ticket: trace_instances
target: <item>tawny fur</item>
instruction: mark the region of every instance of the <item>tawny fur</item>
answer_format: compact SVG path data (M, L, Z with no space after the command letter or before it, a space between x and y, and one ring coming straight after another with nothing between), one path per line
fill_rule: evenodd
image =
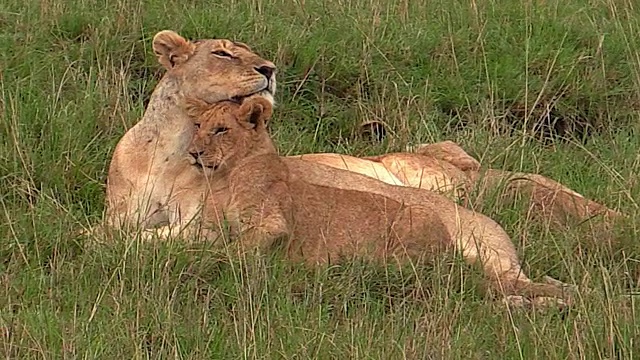
M252 96L263 97L272 103L276 85L274 64L253 53L245 44L224 40L209 39L191 42L172 31L165 30L156 34L153 40L153 48L159 62L168 70L156 87L142 119L124 134L115 149L108 172L106 199L106 219L108 224L116 228L134 227L143 229L173 224L186 224L199 214L206 183L200 173L193 168L188 161L187 148L194 133L193 124L185 110L185 98L191 98L210 103L234 98L237 102Z
M131 226L145 228L173 225L180 227L197 217L201 208L205 182L200 175L194 172L187 160L186 147L193 134L193 127L184 108L186 98L211 103L232 98L239 100L248 96L262 96L272 101L276 83L274 65L251 52L245 44L223 40L188 41L174 32L165 30L158 33L153 39L153 49L167 72L155 89L142 119L124 135L116 147L110 165L107 181L106 222L118 228ZM415 152L388 154L375 157L361 158L336 154L307 154L295 157L362 174L392 184L438 191L458 201L466 201L468 193L486 194L501 189L508 200L522 193L529 199L534 213L555 224L566 224L568 219L583 221L602 213L607 221L620 217L619 213L590 200L552 180L540 175L510 172L492 169L480 173L480 164L457 145L449 141L420 146ZM267 76L258 70L271 69Z
M480 263L490 283L504 294L561 298L566 295L559 283L536 283L524 275L517 254L509 237L497 223L487 217L459 206L442 195L421 189L390 185L363 175L303 160L278 156L264 124L271 112L271 103L256 98L239 105L227 102L219 103L199 112L192 110L199 128L189 151L193 158L194 167L200 169L214 191L207 196L203 218L205 236L211 239L219 235L216 230L223 225L222 220L228 221L234 240L251 247L270 248L275 242L284 241L286 252L292 258L317 263L353 256L363 256L385 261L392 257L396 261L436 255L448 248L458 249L469 263Z
M533 214L535 218L557 227L572 225L598 217L593 226L606 229L615 221L622 218L622 214L603 205L588 199L567 187L542 175L493 169L482 170L478 161L469 155L458 145L450 141L443 142L419 146L413 152L393 153L361 158L334 153L306 154L295 156L300 159L362 174L390 184L419 188L439 192L460 203L468 204L472 192L476 204L481 204L488 194L498 194L501 201L512 201L520 196L529 202L528 212Z

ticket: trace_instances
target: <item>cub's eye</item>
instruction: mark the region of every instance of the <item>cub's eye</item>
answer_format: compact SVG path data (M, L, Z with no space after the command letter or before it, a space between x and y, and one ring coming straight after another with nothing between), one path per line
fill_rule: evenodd
M215 128L209 133L212 135L219 135L224 133L228 131L229 129L225 127L217 127L219 128Z
M198 123L194 123L194 126L195 130L199 130L200 128L200 124Z
M211 52L213 53L211 54L221 57L230 58L234 57L231 54L223 50L216 50Z

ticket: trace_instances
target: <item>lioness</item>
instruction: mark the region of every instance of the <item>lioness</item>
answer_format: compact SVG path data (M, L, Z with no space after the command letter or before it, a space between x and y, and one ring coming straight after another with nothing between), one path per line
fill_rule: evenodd
M210 186L203 214L204 224L213 223L204 232L207 237L214 237L224 218L229 222L232 234L239 235L243 245L269 247L281 239L289 257L315 263L321 263L347 256L369 256L375 259L412 258L433 254L451 247L460 250L466 260L472 263L480 261L492 285L508 295L522 295L534 298L562 298L565 294L556 279L547 284L533 282L523 274L516 252L508 236L499 225L487 217L458 206L441 195L419 189L389 185L362 175L293 158L279 157L265 125L272 112L271 104L262 98L246 99L241 106L233 102L220 102L211 106L199 101L190 102L188 113L194 116L198 130L189 149L194 167L202 171Z
M153 39L153 48L159 62L168 70L154 90L143 117L135 126L128 130L116 146L108 172L106 196L107 200L106 211L107 224L120 228L131 225L147 228L170 224L183 224L192 220L198 213L204 192L204 182L199 172L188 163L186 151L194 132L192 122L184 110L184 98L196 98L210 103L230 99L240 102L247 97L261 97L272 103L276 88L275 65L253 53L246 44L225 40L208 39L190 42L172 31L165 30L157 33Z
M106 198L106 224L119 228L131 225L144 228L172 225L180 227L192 220L199 213L204 192L204 182L199 173L194 171L187 161L186 149L193 133L193 126L185 111L185 98L196 98L209 103L230 99L240 102L245 98L253 96L264 97L272 103L276 88L275 65L252 52L245 44L223 40L188 41L172 31L165 30L158 33L153 40L153 49L167 72L155 88L143 117L137 124L126 132L115 148L108 172ZM477 187L482 193L497 187L505 179L510 181L507 193L512 196L523 190L531 194L531 203L545 214L550 211L556 219L566 215L581 220L601 211L614 217L617 213L586 198L541 175L512 173L489 169L484 177L478 175L479 164L453 143L445 142L425 146L414 153L385 154L377 157L359 158L336 154L302 154L303 159L363 174L391 184L428 189L451 194L456 199L464 199L464 192Z
M294 156L301 159L363 174L390 184L420 188L439 192L456 201L468 203L470 194L475 193L475 203L481 203L488 193L499 191L500 198L510 202L521 195L528 201L531 212L535 217L557 227L583 222L600 215L602 221L592 224L597 227L606 227L613 221L622 218L622 214L587 198L567 187L542 175L493 169L482 170L478 161L469 155L458 145L450 141L421 145L412 152L392 153L360 158L347 155L330 153L305 154Z

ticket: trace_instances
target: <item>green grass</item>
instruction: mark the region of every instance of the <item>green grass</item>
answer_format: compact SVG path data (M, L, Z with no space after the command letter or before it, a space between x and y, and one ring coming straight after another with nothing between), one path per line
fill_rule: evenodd
M0 6L0 174L0 353L7 358L369 358L373 359L634 358L640 353L637 299L625 295L639 291L638 201L640 194L637 132L640 106L640 8L631 1L596 0L492 1L308 0L138 2L5 0ZM173 29L190 38L220 37L243 41L278 65L279 88L272 130L282 154L331 151L363 155L403 149L406 144L454 139L486 166L542 173L632 216L629 222L616 231L621 246L611 249L583 228L553 231L510 208L485 204L481 210L500 222L514 239L529 274L536 278L547 274L581 286L577 304L569 313L512 311L482 295L480 275L454 258L416 268L384 269L358 263L317 270L294 267L276 259L238 259L218 251L174 243L142 245L134 239L124 239L115 246L84 249L83 239L71 235L82 224L98 221L103 211L105 171L117 139L143 114L144 104L161 73L150 48L151 37L161 29ZM382 144L372 144L356 138L357 125L366 120L385 120L392 135Z

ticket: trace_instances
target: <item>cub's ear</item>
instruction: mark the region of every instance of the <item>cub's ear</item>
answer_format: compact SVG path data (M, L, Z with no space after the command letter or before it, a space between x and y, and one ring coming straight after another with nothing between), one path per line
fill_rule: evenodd
M168 70L185 62L188 58L192 56L195 51L195 45L179 35L175 32L170 30L163 30L156 34L153 39L152 45L154 52L158 58L158 61Z
M239 110L239 119L244 122L248 123L253 128L259 129L262 128L266 128L268 121L272 116L273 108L272 104L266 99L262 97L255 97L253 98L245 99Z
M202 100L195 98L186 98L185 101L184 108L188 116L194 118L199 118L209 109L210 105L206 102Z

